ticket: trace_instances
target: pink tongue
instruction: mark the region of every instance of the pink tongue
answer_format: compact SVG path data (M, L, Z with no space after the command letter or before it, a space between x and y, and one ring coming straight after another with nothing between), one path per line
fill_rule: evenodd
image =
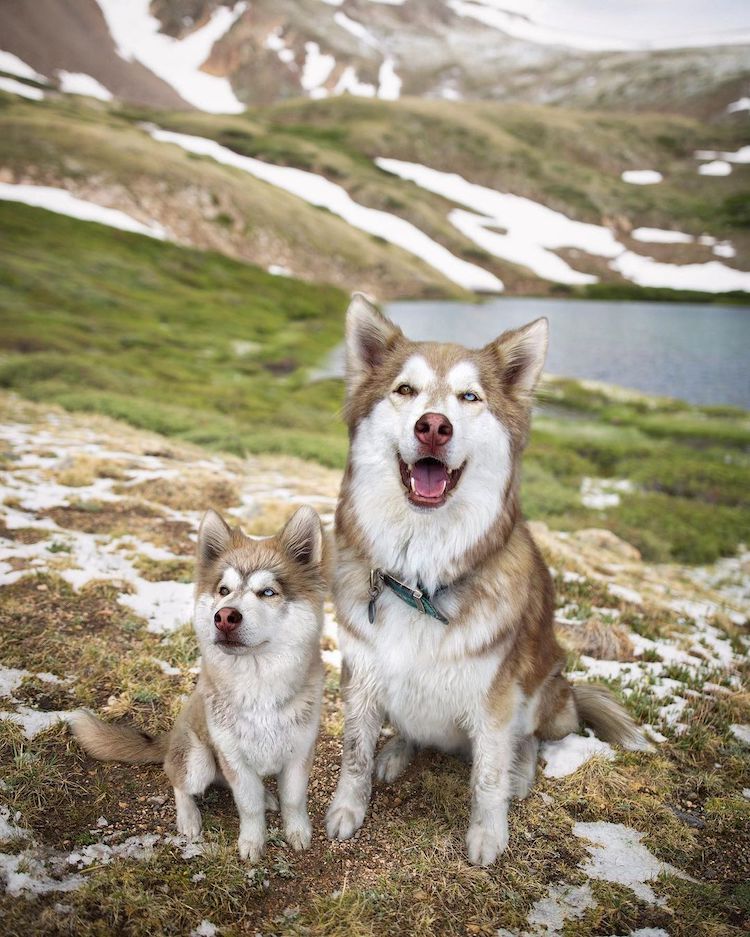
M422 498L438 498L442 496L447 485L448 477L445 466L436 461L423 460L416 463L413 467L411 475L413 491Z

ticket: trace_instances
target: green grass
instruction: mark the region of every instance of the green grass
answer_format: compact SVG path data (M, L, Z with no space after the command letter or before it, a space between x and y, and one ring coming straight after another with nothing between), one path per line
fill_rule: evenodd
M127 420L135 425L235 453L277 451L339 464L343 457L343 437L336 414L340 403L339 388L322 381L310 387L305 375L341 337L345 296L338 289L270 276L259 269L218 255L190 250L10 203L1 203L0 214L4 245L0 299L2 322L0 386L15 389L33 399L55 401L71 409L95 411ZM249 354L239 342L254 343Z

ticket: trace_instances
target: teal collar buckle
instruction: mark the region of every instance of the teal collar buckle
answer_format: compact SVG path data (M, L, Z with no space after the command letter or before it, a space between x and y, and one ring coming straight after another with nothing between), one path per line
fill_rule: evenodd
M380 569L370 569L370 601L368 607L368 618L371 624L375 622L376 610L376 603L385 585L389 588L406 604L422 613L430 616L444 624L449 624L448 619L443 616L434 604L434 596L430 596L423 588L413 588Z

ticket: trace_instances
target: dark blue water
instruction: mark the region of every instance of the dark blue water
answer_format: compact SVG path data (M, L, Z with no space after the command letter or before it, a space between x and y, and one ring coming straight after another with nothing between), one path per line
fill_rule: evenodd
M750 308L693 304L579 301L547 299L501 298L480 305L429 301L395 302L384 307L387 314L398 323L410 338L455 342L479 348L507 328L515 328L544 314L550 321L550 343L546 371L551 374L602 381L651 393L679 398L697 404L731 404L750 409Z

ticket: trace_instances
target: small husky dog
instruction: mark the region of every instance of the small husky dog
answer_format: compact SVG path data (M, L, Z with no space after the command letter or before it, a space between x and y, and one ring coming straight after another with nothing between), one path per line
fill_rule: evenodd
M470 824L465 838L470 862L491 865L508 844L508 800L527 795L535 775L539 739L559 739L588 722L602 738L636 749L648 744L628 715L601 686L571 686L562 674L564 654L553 633L554 596L552 579L520 513L519 494L521 455L528 437L533 394L546 357L548 326L545 318L504 334L480 350L430 342L412 342L360 294L355 294L347 313L347 399L345 413L350 432L350 451L336 515L337 560L333 588L339 626L345 720L342 762L338 786L325 820L329 838L346 840L362 825L370 797L375 747L386 717L398 732L378 754L377 777L389 783L403 772L419 745L463 754L472 759Z
M307 785L319 724L324 676L319 646L324 601L323 536L319 517L311 507L300 507L277 536L260 540L250 539L211 510L205 514L198 533L196 595L194 625L203 661L195 692L188 699L171 732L155 739L131 727L108 725L84 710L73 721L73 731L86 751L100 760L134 763L161 762L174 787L178 832L192 838L201 833L201 815L193 798L214 782L230 786L240 815L239 856L256 863L263 851L266 837L265 807L268 802L263 778L277 774L281 813L286 841L298 851L310 846L311 826L307 810Z

